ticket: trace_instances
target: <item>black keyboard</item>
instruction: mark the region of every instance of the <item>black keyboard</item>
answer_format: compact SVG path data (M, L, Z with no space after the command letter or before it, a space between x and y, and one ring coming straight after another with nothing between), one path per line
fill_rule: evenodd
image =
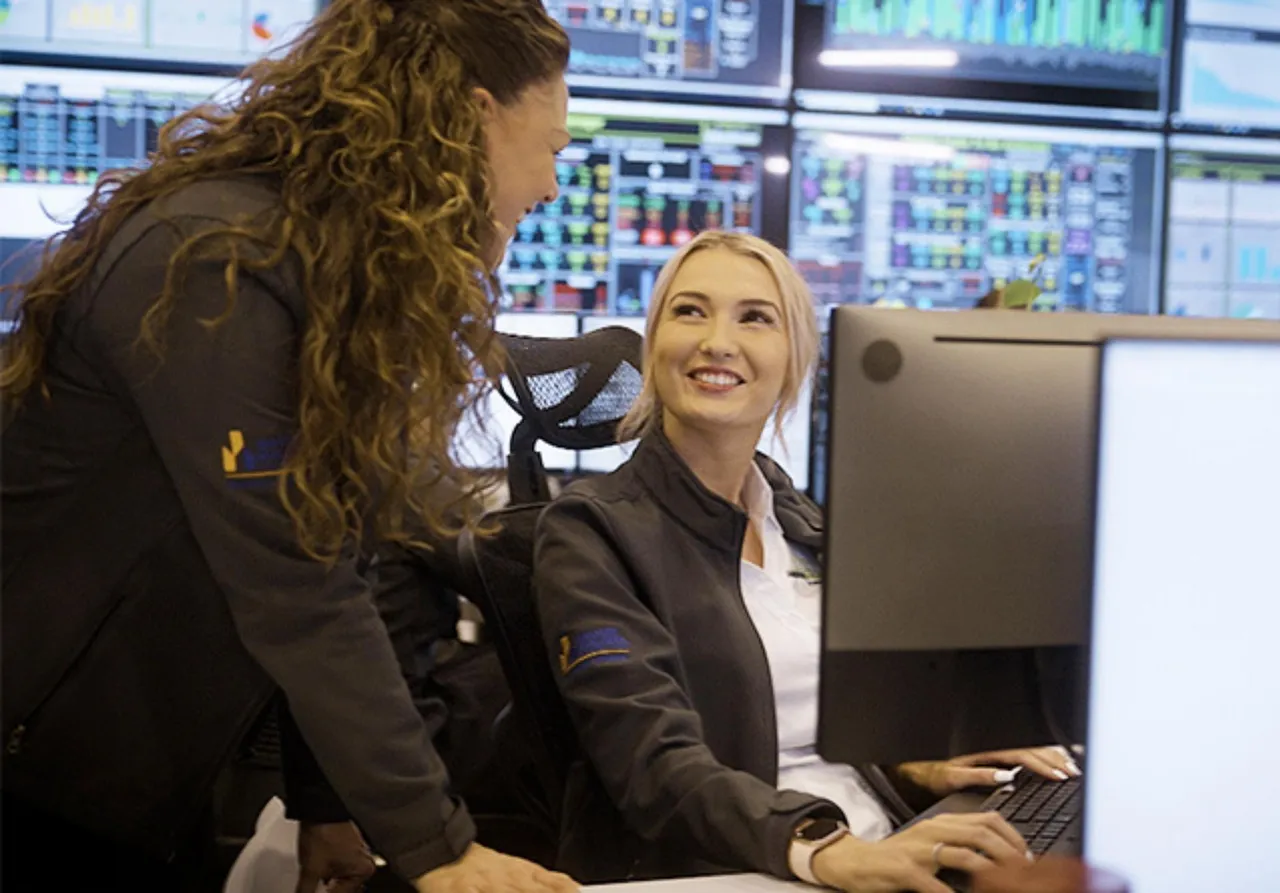
M1070 843L1078 850L1080 837L1080 815L1082 807L1082 781L1078 778L1061 781L1049 780L1023 769L1016 782L993 793L983 804L982 810L999 812L1024 837L1034 855L1043 855L1060 840Z

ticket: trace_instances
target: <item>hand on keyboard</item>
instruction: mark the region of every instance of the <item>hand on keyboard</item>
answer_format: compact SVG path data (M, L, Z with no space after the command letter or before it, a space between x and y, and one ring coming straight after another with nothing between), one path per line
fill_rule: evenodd
M945 762L941 761L906 763L899 766L897 770L915 784L941 797L969 788L998 786L1012 781L1018 768L1025 768L1048 779L1061 781L1080 776L1081 770L1067 751L1059 746L1042 748L996 751L954 758Z
M950 888L934 876L943 868L970 872L1027 861L1028 846L1008 822L995 813L945 814L922 822L881 841L869 842L847 837L823 849L814 857L813 870L819 881L828 886L851 893L886 893L903 890L919 893L951 893Z

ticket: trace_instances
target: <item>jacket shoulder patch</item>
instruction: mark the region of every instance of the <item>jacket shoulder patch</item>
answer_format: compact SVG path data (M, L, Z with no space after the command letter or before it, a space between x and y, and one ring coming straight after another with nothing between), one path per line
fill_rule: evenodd
M563 675L568 675L575 670L592 663L611 662L625 660L629 657L631 646L628 640L613 626L583 632L561 635L559 665Z

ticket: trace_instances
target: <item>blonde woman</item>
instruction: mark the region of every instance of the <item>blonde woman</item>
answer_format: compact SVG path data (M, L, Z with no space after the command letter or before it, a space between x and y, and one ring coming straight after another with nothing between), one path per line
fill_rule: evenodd
M818 337L808 289L783 254L760 239L739 234L702 233L670 261L656 284L647 324L644 390L623 428L641 441L630 461L612 474L575 485L547 509L538 527L535 580L539 612L554 670L587 759L570 774L561 864L583 880L750 870L851 891L909 890L947 893L935 874L943 866L968 871L1027 858L1027 844L997 814L946 815L895 834L889 811L858 770L824 762L816 753L820 512L772 461L754 451L767 423L786 419L815 363ZM1057 779L1079 770L1055 748L1006 752L898 767L888 774L904 786L938 797L967 786L1001 783L1016 764Z

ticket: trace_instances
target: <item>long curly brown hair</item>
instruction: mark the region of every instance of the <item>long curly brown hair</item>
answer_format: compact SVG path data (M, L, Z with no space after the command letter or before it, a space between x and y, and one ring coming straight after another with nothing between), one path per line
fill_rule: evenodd
M371 519L380 539L404 542L451 533L473 520L477 477L455 463L450 442L468 407L476 406L502 359L493 331L497 284L483 259L493 234L481 108L472 91L481 86L503 105L564 72L570 55L567 35L536 0L334 0L284 54L246 69L244 90L232 103L199 107L168 123L146 168L106 173L81 213L32 278L18 285L18 327L10 337L0 383L6 417L33 394L49 395L42 382L48 346L67 296L86 286L108 242L130 214L200 179L263 174L279 184L280 211L269 219L209 229L185 241L172 256L164 287L143 319L138 341L162 355L166 320L181 305L183 273L192 263L212 258L225 263L228 307L212 326L235 312L237 276L294 261L301 268L308 316L298 349L298 428L279 486L303 548L316 559L334 560L348 537L364 538ZM432 495L441 489L462 495L444 506Z

